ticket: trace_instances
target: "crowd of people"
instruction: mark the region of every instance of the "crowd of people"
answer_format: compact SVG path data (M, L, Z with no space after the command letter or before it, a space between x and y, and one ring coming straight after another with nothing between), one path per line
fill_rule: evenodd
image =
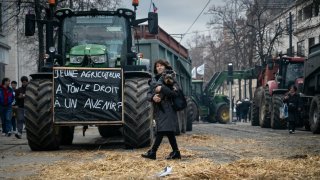
M26 90L26 88L28 84L28 79L26 76L22 76L20 80L21 80L21 87L17 88L17 81L12 81L8 78L6 77L2 79L2 83L0 87L0 108L1 128L2 136L10 137L14 134L16 138L21 139L22 137L23 130L24 124L24 101Z
M242 100L238 100L237 99L235 108L237 120L235 121L240 122L248 122L250 120L248 116L251 104L250 100L247 98L246 98Z

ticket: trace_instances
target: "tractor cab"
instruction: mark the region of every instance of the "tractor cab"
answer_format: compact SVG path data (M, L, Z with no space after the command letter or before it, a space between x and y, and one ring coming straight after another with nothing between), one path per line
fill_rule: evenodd
M193 97L195 97L198 102L201 101L202 101L203 93L203 80L192 80L192 91L191 93Z
M70 16L64 18L61 25L63 26L62 35L61 53L67 66L102 67L112 67L121 66L115 62L117 61L124 60L126 54L131 51L130 47L128 46L131 42L130 35L130 28L126 28L128 25L128 20L123 16ZM132 11L128 10L127 13L134 15Z
M278 84L278 88L281 89L288 89L290 86L295 85L299 88L300 87L302 87L303 81L302 77L303 79L304 70L303 72L304 67L304 63L305 59L301 57L291 57L283 56L285 57L280 57L277 62L279 63L279 68L277 73L276 74L276 80Z
M45 63L41 71L51 72L53 66L80 67L110 68L121 67L129 71L137 71L146 70L146 67L133 66L138 64L139 58L133 44L134 43L132 32L134 27L141 23L148 21L148 30L150 34L158 34L158 18L156 13L149 12L148 18L140 19L136 19L135 12L129 9L120 8L114 11L99 11L95 8L88 11L74 11L68 8L63 8L56 11L51 9L52 16L48 17L47 24L48 28L46 36L47 40L46 46L47 50ZM34 15L26 14L26 36L32 36L35 32L35 22Z

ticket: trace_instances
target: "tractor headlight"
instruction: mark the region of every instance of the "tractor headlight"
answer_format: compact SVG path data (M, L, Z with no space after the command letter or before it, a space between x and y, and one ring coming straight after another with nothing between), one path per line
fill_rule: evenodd
M78 64L82 63L82 62L84 58L84 56L74 56L70 55L70 63L74 64Z
M103 55L99 56L91 56L91 58L92 62L97 63L105 63L106 61L106 55Z

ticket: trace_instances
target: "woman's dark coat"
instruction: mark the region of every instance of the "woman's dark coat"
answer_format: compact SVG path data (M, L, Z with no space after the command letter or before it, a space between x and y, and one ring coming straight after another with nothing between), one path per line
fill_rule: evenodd
M287 103L288 109L288 121L295 121L296 123L298 116L299 118L299 113L298 108L301 108L302 102L301 104L301 100L298 94L296 93L292 95L289 92L288 97L288 99L284 99L283 102L286 103Z
M150 85L150 89L148 93L148 97L149 101L153 102L154 112L154 118L156 122L156 126L157 132L169 131L174 132L176 131L177 119L177 112L173 109L172 104L172 98L176 96L177 96L177 92L168 86L164 84L162 85L160 93L161 99L162 100L158 103L154 102L153 98L156 93L155 94L155 89L158 82L157 82L160 77L160 75L158 75L154 77L156 78L152 78Z

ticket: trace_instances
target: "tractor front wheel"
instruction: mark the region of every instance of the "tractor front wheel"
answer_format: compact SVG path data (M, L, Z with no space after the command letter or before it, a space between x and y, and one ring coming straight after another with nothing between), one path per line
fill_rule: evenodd
M266 87L262 93L261 100L259 108L259 123L262 128L270 128L270 107L269 107L271 103L271 95L270 95L268 87Z
M148 146L152 143L153 139L153 129L152 125L153 119L153 110L152 105L150 101L148 101L147 94L149 90L148 79L146 78L136 77L134 78L129 78L125 80L124 95L124 126L123 133L125 144L127 148L140 148Z
M228 121L229 123L230 118L229 111L229 106L226 104L220 104L220 106L219 104L217 108L216 115L218 117L216 117L219 122L219 123L226 124Z
M272 99L272 103L271 120L271 128L276 129L286 129L287 125L286 120L280 118L280 107L284 106L283 105L283 100L282 102L283 95L273 95Z
M32 151L51 150L57 150L60 144L59 127L54 127L53 123L52 108L52 81L47 79L34 79L29 82L26 91L25 105L24 103L25 111L26 109L25 116L26 131L28 143Z
M309 116L310 130L315 134L319 134L320 132L320 96L314 96L311 102L310 110L309 112Z

